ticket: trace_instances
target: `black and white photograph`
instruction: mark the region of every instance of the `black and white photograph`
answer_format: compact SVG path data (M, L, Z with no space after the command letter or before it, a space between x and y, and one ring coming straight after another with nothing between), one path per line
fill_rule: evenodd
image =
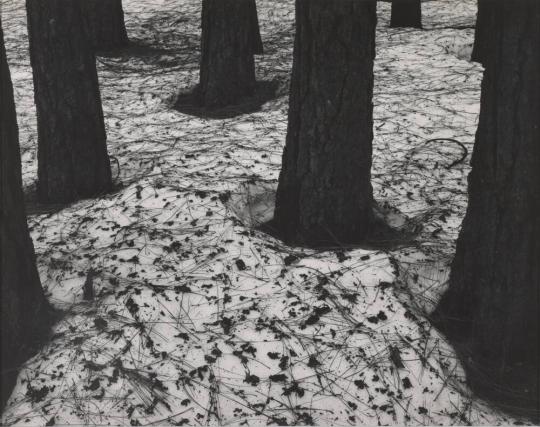
M0 378L1 426L526 426L540 423L540 0L0 0Z

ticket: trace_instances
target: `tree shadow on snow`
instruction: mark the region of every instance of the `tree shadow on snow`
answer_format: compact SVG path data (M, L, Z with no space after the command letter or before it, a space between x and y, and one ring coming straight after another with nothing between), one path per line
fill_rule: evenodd
M198 66L198 58L199 40L193 37L185 36L181 48L164 48L139 40L130 40L126 46L97 51L96 55L101 58L114 59L126 62L133 60L140 62L146 65L153 65L165 68L182 66L184 68L192 68Z
M106 197L117 192L123 188L123 184L118 179L118 174L113 181L111 188L108 191L96 194L92 197L88 197L74 201L58 203L44 203L39 200L37 192L37 185L34 181L30 186L23 188L25 207L27 216L40 215L47 215L51 216L75 204L85 200L92 200ZM114 166L113 169L113 174L114 172Z
M177 97L173 108L182 113L202 118L221 119L233 118L240 115L247 114L259 111L265 103L277 97L279 92L280 84L279 80L272 80L268 81L257 81L254 95L243 99L237 104L213 109L205 107L202 103L198 91L198 86L189 91L180 93Z

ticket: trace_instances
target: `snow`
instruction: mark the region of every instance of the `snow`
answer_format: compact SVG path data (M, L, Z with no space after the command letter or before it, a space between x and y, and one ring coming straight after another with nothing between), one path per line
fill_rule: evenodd
M394 248L316 251L287 246L253 228L271 217L287 124L287 93L293 42L294 0L258 0L265 55L257 58L258 79L279 81L278 97L266 103L259 112L218 120L193 117L171 109L177 93L194 86L198 80L199 0L124 0L128 32L135 46L119 54L99 56L98 65L109 147L117 188L114 193L54 209L32 204L29 219L41 279L51 303L63 313L47 345L24 366L1 421L9 425L78 424L104 425L283 424L351 425L399 424L416 425L507 424L517 422L476 399L467 388L455 352L425 318L444 289L455 240L466 204L466 179L469 159L452 165L464 155L462 146L439 138L456 139L471 153L477 121L482 67L467 61L473 35L472 27L476 13L474 0L424 2L425 31L388 29L389 4L380 2L376 68L373 184L379 212L393 224L420 234ZM2 3L2 17L17 104L25 190L31 192L36 179L36 127L23 0ZM83 288L93 270L94 301L83 300Z

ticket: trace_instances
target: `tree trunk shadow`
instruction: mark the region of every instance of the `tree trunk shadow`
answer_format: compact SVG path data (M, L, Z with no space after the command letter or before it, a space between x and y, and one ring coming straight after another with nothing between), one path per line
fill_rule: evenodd
M203 105L199 92L199 85L189 91L180 93L177 98L173 108L182 113L202 118L217 119L222 119L233 118L242 115L260 111L262 106L267 102L279 96L280 81L275 80L257 82L254 95L243 98L238 104L215 108L209 108Z

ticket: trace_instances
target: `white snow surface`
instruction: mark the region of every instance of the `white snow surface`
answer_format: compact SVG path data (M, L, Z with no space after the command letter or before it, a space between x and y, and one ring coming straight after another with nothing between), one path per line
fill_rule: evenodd
M51 303L63 313L45 347L24 366L2 419L5 425L83 424L94 425L253 425L282 424L351 425L401 424L414 425L510 424L516 422L473 397L467 387L453 349L425 319L444 287L458 229L466 206L466 180L477 121L482 68L468 60L476 11L474 0L443 0L424 2L424 30L388 29L389 4L380 2L377 36L373 186L381 210L395 224L421 229L417 238L392 250L358 248L318 251L289 247L252 227L270 216L286 133L287 94L294 33L294 0L257 0L265 54L256 58L258 79L280 81L279 95L257 112L230 119L201 119L172 110L176 93L196 85L198 78L200 0L123 0L129 34L136 47L97 59L110 153L117 186L114 193L44 212L42 207L29 206L29 220L42 282ZM23 0L2 0L2 17L18 112L25 191L31 193L36 181L36 122ZM83 285L91 269L94 273L95 300L83 302ZM463 148L457 143L427 140L446 137L460 141L470 153L464 161L447 168L462 156Z

